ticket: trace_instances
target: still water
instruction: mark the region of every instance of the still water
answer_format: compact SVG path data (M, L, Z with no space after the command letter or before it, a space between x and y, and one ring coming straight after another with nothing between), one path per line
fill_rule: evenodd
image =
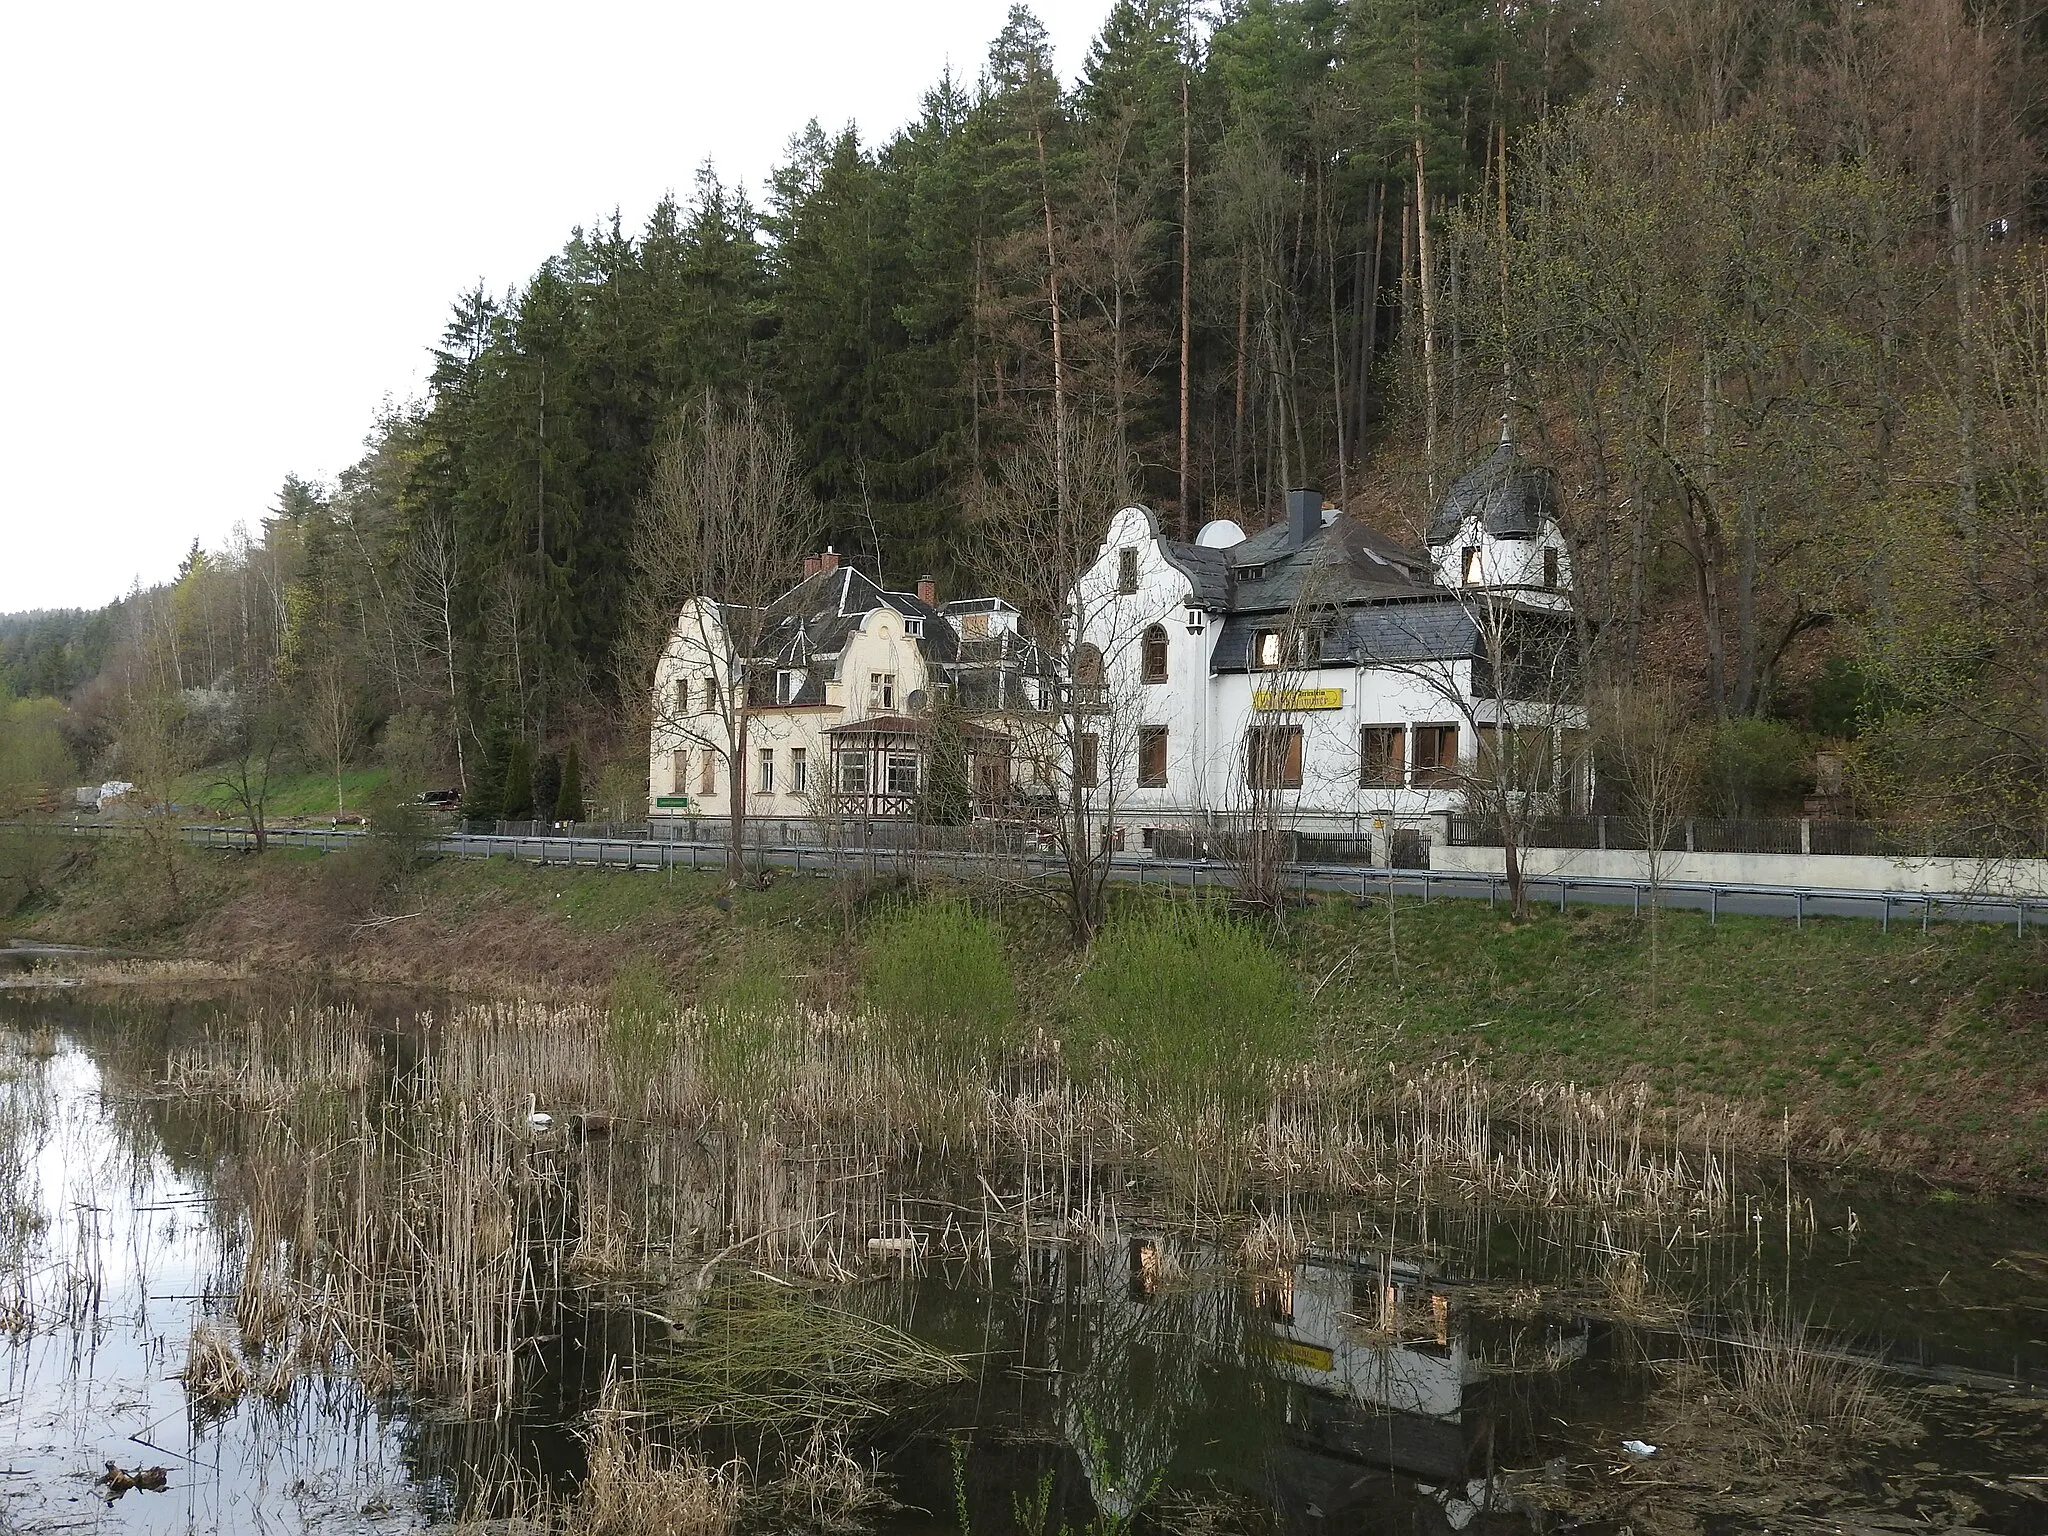
M993 1170L929 1168L892 1191L895 1237L833 1299L962 1359L964 1381L901 1396L847 1442L880 1491L856 1523L905 1534L980 1531L1113 1529L1213 1531L2048 1530L2048 1213L2030 1205L1802 1184L1774 1202L1759 1194L1714 1230L1568 1210L1505 1210L1475 1202L1364 1206L1266 1200L1259 1226L1148 1217L1139 1190L1108 1227L989 1239L969 1233L967 1187L1007 1197ZM248 1253L249 1173L220 1138L157 1088L168 1053L228 1004L109 1004L0 998L0 1167L7 1196L0 1257L0 1531L381 1531L420 1530L500 1507L499 1486L575 1488L581 1415L645 1340L614 1293L535 1332L533 1371L513 1411L465 1416L362 1386L343 1352L313 1371L250 1359L251 1390L224 1410L193 1403L181 1378L196 1327L231 1336ZM1762 1317L1805 1321L1807 1347L1875 1370L1887 1429L1845 1455L1759 1454L1727 1386ZM705 1451L767 1468L788 1452L788 1436L728 1427L706 1433ZM107 1464L131 1473L161 1466L166 1487L107 1496ZM409 1004L371 1000L403 1040ZM625 1134L591 1156L637 1156Z

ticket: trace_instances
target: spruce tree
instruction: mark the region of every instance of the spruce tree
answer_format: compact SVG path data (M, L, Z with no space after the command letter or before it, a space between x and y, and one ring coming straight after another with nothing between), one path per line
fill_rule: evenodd
M528 820L533 816L532 756L530 745L522 738L514 738L509 749L499 816L507 820Z
M486 733L483 762L471 775L467 794L462 805L462 814L467 820L491 822L503 816L503 795L507 777L512 739L502 725L494 725Z
M583 810L583 795L581 781L580 753L577 744L572 741L567 751L555 806L555 819L559 822L573 823L581 819Z

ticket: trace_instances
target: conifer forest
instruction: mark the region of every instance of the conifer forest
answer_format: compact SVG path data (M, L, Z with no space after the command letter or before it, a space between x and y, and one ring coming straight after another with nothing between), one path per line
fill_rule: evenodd
M1813 791L1819 756L1841 761L1857 815L1918 822L1960 842L2032 848L2048 825L2048 265L2042 241L2042 14L2019 0L1142 0L1117 0L1071 85L1055 69L1046 30L1019 4L977 68L935 80L895 130L792 120L786 155L761 187L678 164L678 191L636 226L615 217L566 231L559 251L515 288L452 294L425 396L387 403L358 460L330 484L292 477L225 548L194 548L176 577L97 612L14 615L0 629L18 779L51 731L78 775L168 782L270 743L311 767L386 764L416 784L464 784L518 751L561 761L575 745L588 783L643 796L646 636L631 634L634 532L659 445L692 402L757 397L789 424L830 545L895 588L932 573L946 594L1003 588L973 534L981 488L1046 424L1085 420L1114 446L1126 490L1184 538L1219 516L1259 529L1299 484L1413 544L1445 487L1503 435L1555 471L1576 580L1578 648L1592 687L1668 693L1702 751L1701 808L1748 815Z

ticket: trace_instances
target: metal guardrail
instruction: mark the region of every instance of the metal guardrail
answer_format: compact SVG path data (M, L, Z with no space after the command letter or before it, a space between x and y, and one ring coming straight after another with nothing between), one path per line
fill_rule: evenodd
M1692 881L1647 882L1619 877L1546 874L1524 877L1530 897L1554 898L1561 913L1571 905L1629 906L1638 914L1651 899L1666 909L1704 911L1714 923L1721 914L1790 917L1801 926L1807 917L1852 917L1877 920L1886 931L1896 915L1925 928L1934 920L2009 923L2022 936L2048 913L2048 898L1990 892L1942 896L1922 892ZM518 836L460 833L434 837L427 845L435 852L462 857L506 857L538 863L660 872L724 870L723 845L636 837ZM1008 854L771 844L747 848L750 864L816 874L934 872L974 878L1007 871L1012 877L1044 882L1065 872L1057 855L1039 852ZM1301 893L1352 895L1362 902L1379 897L1486 900L1493 906L1505 898L1508 884L1502 874L1297 863L1286 867L1286 882ZM1110 879L1198 891L1234 889L1231 867L1216 861L1127 854L1111 857ZM370 834L357 829L270 829L268 842L335 852ZM201 846L247 849L254 839L246 828L188 824L180 829L185 839ZM62 830L96 838L139 833L141 828L124 824L66 823Z

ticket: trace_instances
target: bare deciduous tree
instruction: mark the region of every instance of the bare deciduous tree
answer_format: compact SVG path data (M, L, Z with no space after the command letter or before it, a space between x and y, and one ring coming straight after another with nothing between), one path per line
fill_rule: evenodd
M1614 688L1604 694L1594 723L1598 759L1617 790L1632 833L1643 840L1649 895L1651 1009L1655 1011L1659 969L1662 888L1669 876L1671 845L1698 788L1699 760L1689 736L1690 716L1682 698L1668 683Z
M679 413L660 450L634 528L624 671L651 700L650 729L655 751L709 753L722 766L729 793L728 869L735 879L743 872L749 726L764 638L772 622L770 604L791 586L821 527L820 511L801 478L794 435L787 424L753 393L730 404L708 394Z
M1576 777L1584 772L1584 754L1574 749L1587 729L1578 652L1569 616L1555 609L1527 606L1505 592L1462 590L1457 601L1472 626L1472 645L1465 655L1449 655L1418 631L1413 651L1438 653L1418 661L1407 654L1369 656L1369 663L1416 679L1459 720L1460 735L1469 732L1475 750L1431 769L1437 784L1464 789L1467 813L1500 839L1510 903L1518 920L1529 916L1524 856L1542 819L1565 807Z
M1043 413L1034 418L1023 443L1004 460L996 477L979 487L974 498L980 563L1018 605L1061 686L1041 725L1018 743L1027 781L1056 802L1053 841L1062 863L1061 898L1076 938L1090 938L1103 919L1116 810L1135 779L1139 713L1134 652L1141 632L1120 615L1116 582L1092 583L1083 577L1095 565L1110 514L1130 500L1130 468L1114 426L1087 415Z

